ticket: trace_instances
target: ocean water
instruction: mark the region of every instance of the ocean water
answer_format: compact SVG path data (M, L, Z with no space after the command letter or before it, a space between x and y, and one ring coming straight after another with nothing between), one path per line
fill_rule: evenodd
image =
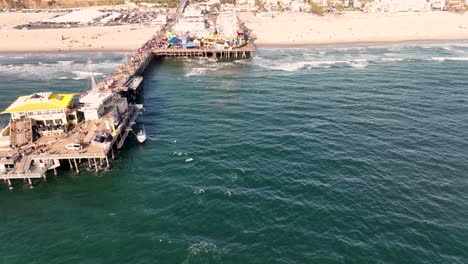
M468 263L468 42L440 42L327 46L292 48L258 48L254 60L235 62L218 62L203 60L155 62L145 76L144 93L145 113L138 125L144 124L150 139L141 146L131 137L112 163L112 170L96 175L86 170L77 177L64 166L58 177L50 176L47 183L37 182L34 191L17 182L13 193L0 184L0 263L342 263ZM40 91L81 92L87 88L89 74L86 63L90 56L99 79L110 73L130 54L126 53L39 53L35 54L0 54L0 108L4 108L19 95Z

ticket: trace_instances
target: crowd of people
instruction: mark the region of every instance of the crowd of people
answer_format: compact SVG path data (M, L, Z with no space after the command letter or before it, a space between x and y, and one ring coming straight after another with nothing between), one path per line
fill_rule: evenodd
M105 83L104 90L114 90L115 88L123 86L129 79L132 76L139 71L140 67L145 63L149 63L149 58L151 58L153 49L162 47L167 46L167 41L165 41L165 32L173 27L173 26L178 20L181 16L185 7L189 2L186 0L181 0L178 7L176 11L171 18L169 18L167 23L160 28L149 40L142 45L124 65L120 66L115 74L104 81Z

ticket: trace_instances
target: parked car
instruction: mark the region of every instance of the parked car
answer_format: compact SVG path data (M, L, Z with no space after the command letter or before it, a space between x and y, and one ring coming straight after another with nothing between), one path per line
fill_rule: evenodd
M82 149L82 145L80 144L74 143L69 144L65 145L65 148L69 150L80 150Z

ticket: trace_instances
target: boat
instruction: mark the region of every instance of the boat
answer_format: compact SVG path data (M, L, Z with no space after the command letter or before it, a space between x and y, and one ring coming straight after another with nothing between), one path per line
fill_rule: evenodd
M140 130L136 136L137 139L139 143L141 143L145 142L147 137L144 128L141 130Z

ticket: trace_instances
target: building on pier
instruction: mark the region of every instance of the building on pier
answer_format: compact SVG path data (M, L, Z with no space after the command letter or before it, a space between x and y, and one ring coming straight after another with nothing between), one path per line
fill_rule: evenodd
M62 135L70 127L75 125L81 120L78 114L75 94L63 94L48 92L43 92L19 97L6 109L1 114L11 114L9 126L3 130L0 139L0 146L11 146L19 147L30 143L41 136L50 135Z
M18 97L7 109L2 112L2 114L8 113L11 114L11 119L16 120L24 118L32 118L38 122L42 122L46 125L62 125L71 122L76 122L76 113L75 94L63 94L48 92L44 92L42 93L35 93L30 95Z
M222 59L242 59L252 57L254 49L253 43L243 34L233 34L233 38L242 38L242 43L237 43L226 48L206 47L193 47L189 49L183 47L167 48L158 41L164 38L164 33L172 28L189 1L182 0L175 14L162 29L142 46L138 50L126 64L120 67L116 73L98 84L92 81L92 89L80 96L50 93L39 93L19 98L8 108L3 113L11 114L10 125L0 132L0 179L7 183L9 189L13 189L12 180L24 180L32 188L32 179L46 179L46 172L52 170L57 176L57 168L68 163L70 169L75 170L78 175L83 166L87 163L89 169L94 168L96 173L105 168L110 168L108 157L114 158L114 149L122 148L144 106L136 103L138 96L142 95L143 74L153 59L197 57L206 57ZM46 131L38 129L40 124Z
M12 186L11 180L18 179L25 179L31 187L33 178L45 178L46 171L53 170L56 174L56 168L60 166L62 162L66 162L79 173L79 164L83 161L87 161L90 167L94 167L97 173L103 166L109 167L108 155L113 156L113 148L121 148L132 127L141 111L142 105L133 104L129 105L126 98L117 93L101 91L94 89L80 96L72 94L39 93L20 97L2 113L11 113L10 124L0 133L0 179L4 180L11 190Z

